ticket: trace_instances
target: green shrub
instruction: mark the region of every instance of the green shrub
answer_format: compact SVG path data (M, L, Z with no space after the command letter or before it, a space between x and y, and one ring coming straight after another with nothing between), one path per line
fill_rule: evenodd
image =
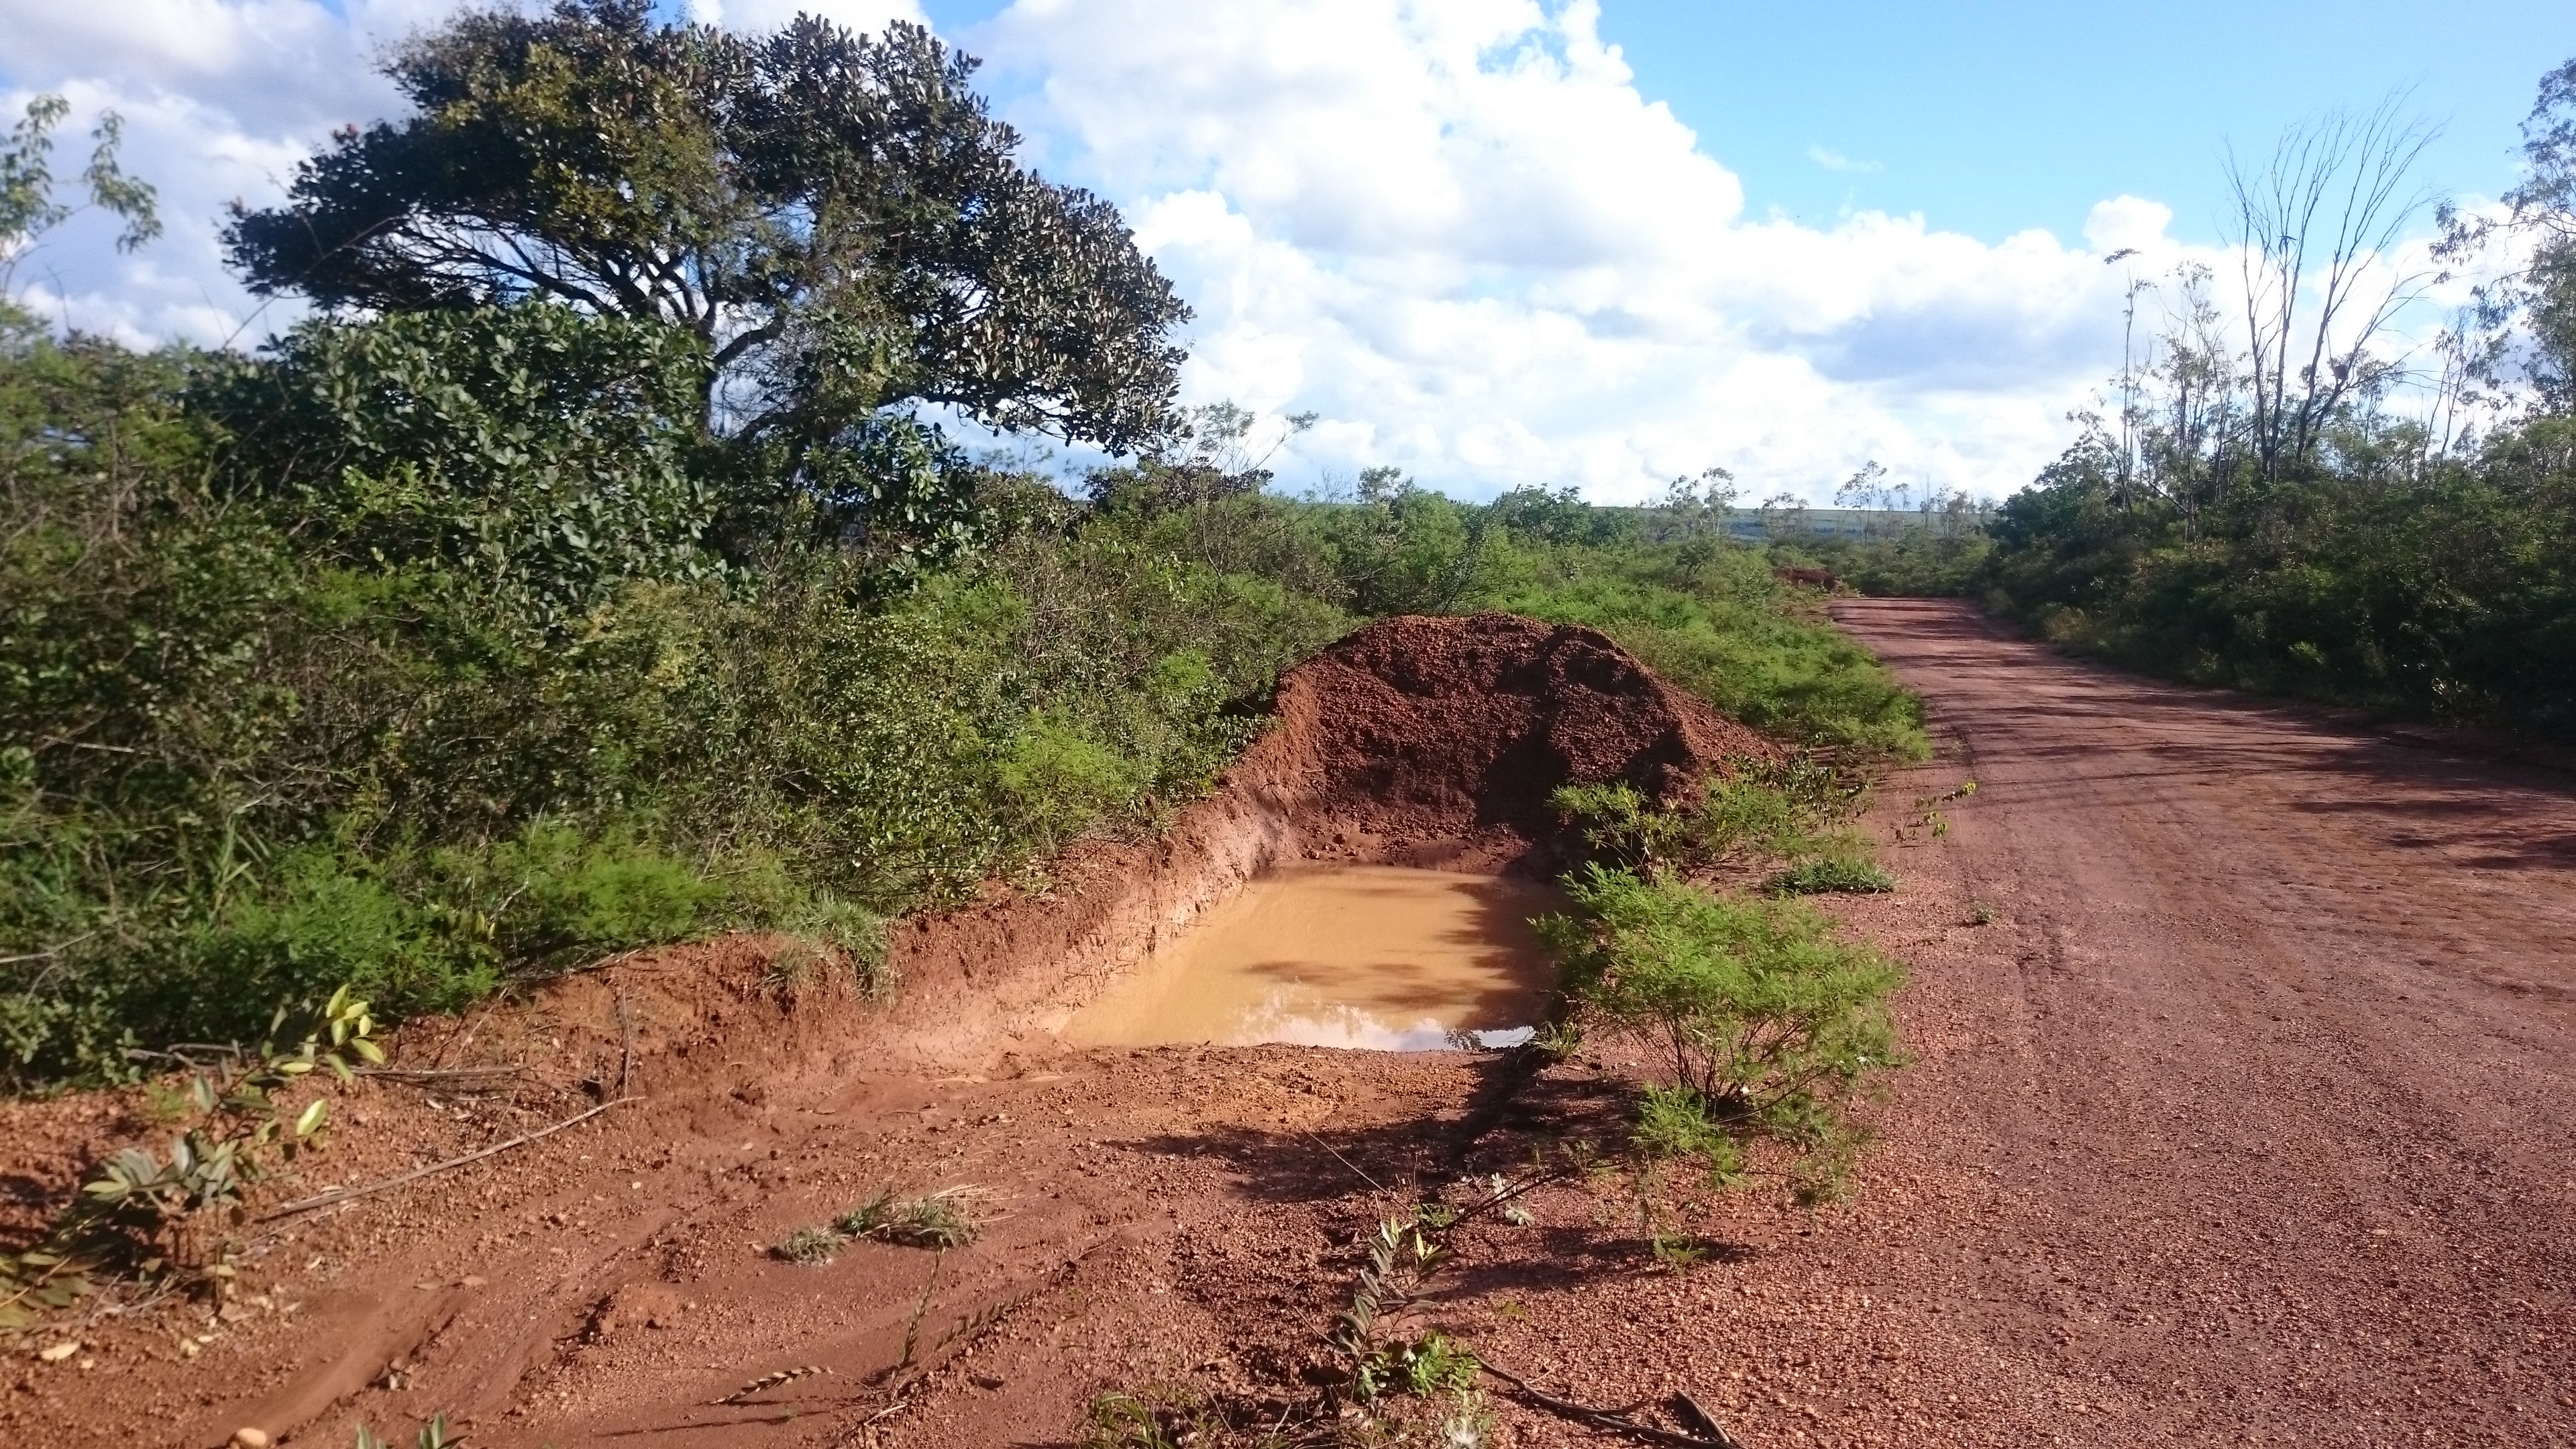
M1704 797L1689 817L1690 848L1703 859L1721 861L1739 858L1795 858L1839 848L1849 843L1831 832L1833 827L1858 811L1863 787L1849 784L1831 768L1811 760L1798 758L1778 763L1737 761L1731 774L1712 775L1705 783Z
M1900 968L1870 948L1835 939L1831 921L1798 902L1725 897L1672 881L1656 882L1594 865L1566 881L1577 912L1542 919L1538 929L1564 965L1566 991L1591 1027L1640 1041L1662 1057L1672 1084L1647 1096L1638 1128L1641 1151L1695 1157L1721 1182L1737 1181L1757 1144L1774 1143L1788 1154L1787 1179L1803 1201L1838 1192L1862 1131L1849 1112L1863 1084L1898 1061L1889 996L1904 978Z
M1884 893L1894 891L1896 884L1894 878L1880 866L1864 858L1835 855L1801 862L1773 876L1767 885L1774 893L1786 895L1833 893Z
M1597 627L1665 678L1757 729L1843 752L1855 758L1925 759L1930 747L1921 729L1921 706L1874 657L1827 624L1798 616L1751 549L1728 548L1687 571L1650 549L1603 557L1598 550L1570 552L1546 564L1541 577L1499 590L1490 599L1495 606L1546 620Z
M1741 759L1730 763L1730 772L1710 776L1699 801L1680 809L1661 809L1625 782L1567 785L1551 793L1551 804L1568 824L1577 827L1596 856L1620 868L1654 876L1669 868L1706 868L1773 860L1793 861L1791 869L1775 879L1825 880L1886 879L1869 861L1870 841L1855 829L1834 827L1857 810L1862 787L1846 785L1835 771L1814 761L1795 759L1777 763ZM1889 889L1888 885L1825 885L1816 889Z
M211 369L193 386L193 404L230 434L217 476L228 491L286 505L336 561L372 569L420 567L420 578L490 596L548 623L572 620L634 578L700 577L719 566L707 547L719 500L691 469L708 363L695 336L675 327L536 302L504 307L391 314L356 322L316 319L297 325L261 361Z
M535 962L577 953L598 953L688 938L723 892L686 863L654 847L618 837L585 839L580 830L541 820L477 857L454 855L443 862L470 896L501 901L493 932L504 954L512 960Z
M1565 822L1578 828L1588 847L1623 867L1654 874L1691 834L1689 817L1657 807L1644 794L1625 782L1562 785L1550 794L1549 804Z

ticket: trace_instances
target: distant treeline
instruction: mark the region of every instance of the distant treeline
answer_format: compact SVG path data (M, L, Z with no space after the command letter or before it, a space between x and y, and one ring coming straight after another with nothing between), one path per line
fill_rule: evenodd
M2378 266L2410 219L2406 173L2427 134L2390 111L2326 118L2289 135L2270 162L2234 170L2240 301L2219 307L2212 275L2193 267L2131 285L2131 325L2144 338L2077 444L1967 534L1925 527L1872 539L1811 539L1799 545L1871 592L1966 595L2076 651L2190 679L2576 740L2576 61L2548 75L2526 126L2525 173L2499 218L2443 214L2439 263L2462 268L2519 255L2424 356L2385 346L2390 314L2429 279Z

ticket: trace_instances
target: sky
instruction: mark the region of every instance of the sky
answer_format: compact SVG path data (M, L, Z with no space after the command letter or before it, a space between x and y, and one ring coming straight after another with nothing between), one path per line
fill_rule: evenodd
M2391 94L2442 128L2421 179L2475 206L2513 184L2516 129L2541 72L2576 52L2576 5L2499 0L2428 9L2381 0L2303 3L1745 5L1619 0L805 0L856 27L915 17L987 60L985 85L1042 172L1109 196L1193 308L1184 398L1319 417L1272 460L1284 486L1333 488L1382 463L1463 497L1533 484L1629 502L1712 465L1731 469L1745 495L1829 500L1836 482L1874 458L1898 481L1998 497L2060 452L2120 357L2122 286L2187 261L2224 264L2222 158L2329 106L2367 106ZM453 0L0 0L0 105L64 91L82 128L107 106L128 118L128 167L161 186L170 234L134 256L115 255L97 221L77 222L17 265L11 285L50 318L127 337L250 346L297 313L247 297L222 269L216 235L225 201L270 202L333 126L394 113L400 101L368 64L384 43L450 13ZM786 20L797 0L670 0L709 22L757 30Z

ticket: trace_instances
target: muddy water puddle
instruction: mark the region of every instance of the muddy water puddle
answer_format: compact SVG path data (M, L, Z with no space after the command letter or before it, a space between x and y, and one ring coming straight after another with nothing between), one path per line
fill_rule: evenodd
M1554 974L1528 919L1564 907L1562 894L1535 883L1430 870L1382 866L1296 866L1255 880L1129 971L1103 998L1074 1015L1062 1034L1082 1046L1284 1043L1384 1050L1428 1050L1451 1046L1467 1033L1486 1046L1522 1040L1543 1012Z

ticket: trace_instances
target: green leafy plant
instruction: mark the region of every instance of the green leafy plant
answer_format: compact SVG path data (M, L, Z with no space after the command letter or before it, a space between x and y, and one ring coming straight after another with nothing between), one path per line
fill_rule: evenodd
M53 133L71 110L61 94L41 93L31 98L0 150L0 289L5 289L17 263L37 240L72 217L78 207L57 199L51 165ZM123 123L116 111L106 111L93 132L95 148L81 175L86 205L116 216L125 224L115 244L119 251L135 250L161 233L156 194L152 186L124 172L119 160Z
M321 1144L328 1124L328 1099L317 1097L289 1118L277 1098L319 1074L349 1081L353 1064L382 1062L368 1005L343 987L319 1010L307 1035L290 1048L266 1040L255 1048L203 1049L214 1061L192 1072L179 1096L197 1121L174 1138L166 1156L140 1146L120 1150L100 1166L41 1246L0 1257L0 1328L25 1323L38 1310L63 1307L92 1287L92 1275L108 1264L156 1275L171 1265L174 1232L191 1214L235 1201L246 1187ZM218 1262L186 1264L221 1284L231 1270ZM272 1022L272 1033L288 1019L282 1007Z
M1837 1192L1863 1129L1850 1113L1864 1084L1899 1060L1889 996L1904 977L1900 968L1870 948L1836 939L1832 922L1800 902L1720 896L1685 884L1653 881L1593 865L1566 881L1578 911L1541 919L1538 930L1563 963L1567 991L1592 1027L1629 1037L1657 1051L1671 1079L1643 1098L1637 1143L1644 1155L1696 1158L1720 1186L1741 1182L1760 1145L1777 1146L1789 1159L1783 1174L1803 1201Z
M1354 1397L1364 1403L1387 1393L1402 1393L1424 1398L1443 1393L1458 1394L1473 1388L1481 1365L1467 1349L1435 1330L1413 1339L1375 1345L1358 1363L1351 1383Z
M451 1437L444 1413L433 1416L429 1424L420 1429L414 1439L414 1449L452 1449L465 1443L462 1437ZM361 1424L356 1431L353 1449L396 1449L392 1442L379 1437L367 1426Z
M1866 859L1839 855L1801 862L1772 876L1766 884L1768 889L1778 895L1799 895L1833 893L1888 893L1896 888L1896 880L1880 866Z
M1564 821L1579 829L1588 847L1623 867L1651 874L1663 868L1690 831L1684 816L1662 808L1627 782L1563 784L1551 793L1549 803Z

